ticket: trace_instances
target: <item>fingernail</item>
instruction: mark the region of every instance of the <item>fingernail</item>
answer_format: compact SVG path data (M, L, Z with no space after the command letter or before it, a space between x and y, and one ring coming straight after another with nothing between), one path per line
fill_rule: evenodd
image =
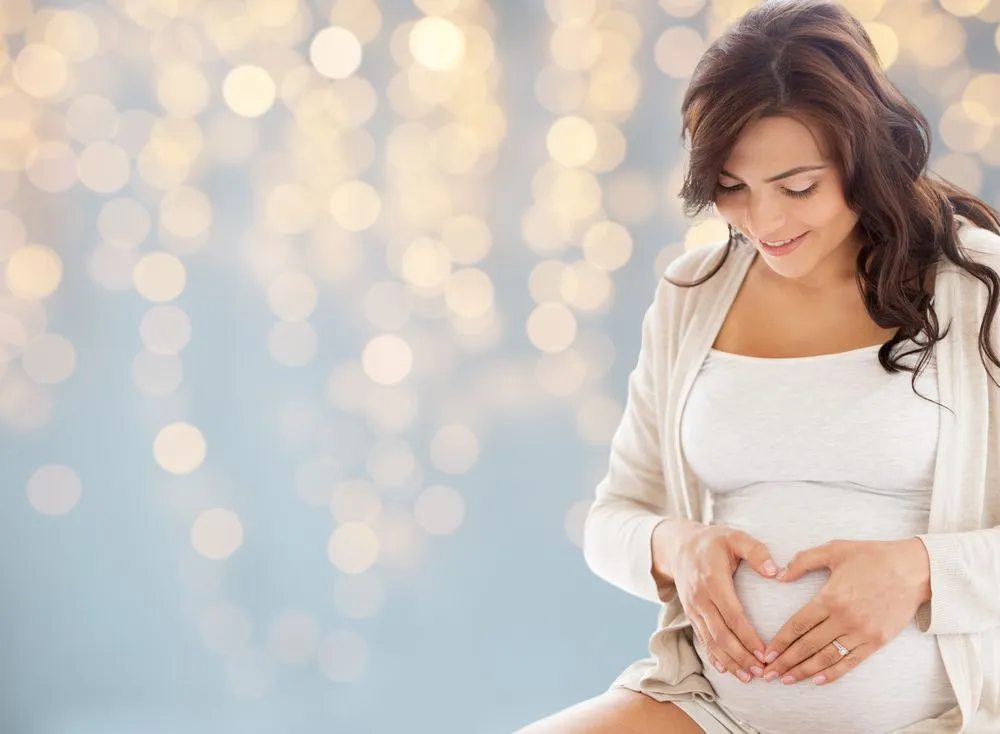
M787 675L781 679L781 682L786 685L789 685L795 683L795 679L791 675Z
M763 569L767 575L773 575L777 573L777 568L772 560L768 559L763 565Z
M752 666L750 670L753 674L755 676L759 678L763 676L763 669L758 666Z
M783 568L777 573L776 578L779 579L783 579L786 575L788 570L787 568Z
M766 657L765 662L768 664L772 663L778 657L778 653L775 651L771 651Z
M779 675L776 671L769 671L764 677L765 681L772 682L778 679Z
M726 671L725 666L720 662L715 660L714 664L717 669L720 673L725 673Z
M745 683L749 683L752 677L744 670L741 669L737 671L737 675L740 680Z
M762 652L760 651L755 651L754 654L756 658L762 662L766 662Z
M813 684L820 685L826 682L826 677L821 674L815 676L812 680Z

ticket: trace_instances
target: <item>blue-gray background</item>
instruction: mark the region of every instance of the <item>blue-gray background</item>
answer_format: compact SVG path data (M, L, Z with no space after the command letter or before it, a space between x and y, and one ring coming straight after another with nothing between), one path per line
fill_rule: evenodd
M121 0L87 3L4 0L0 9L0 433L1 733L8 734L505 732L600 691L645 649L657 609L595 579L583 564L578 537L589 497L603 472L655 279L672 257L721 234L719 221L685 222L675 198L684 156L678 132L678 101L697 55L749 2L712 0L416 0ZM847 4L868 24L893 80L925 110L935 127L933 170L998 204L1000 153L999 0L858 0ZM226 85L231 70L245 65L252 83Z

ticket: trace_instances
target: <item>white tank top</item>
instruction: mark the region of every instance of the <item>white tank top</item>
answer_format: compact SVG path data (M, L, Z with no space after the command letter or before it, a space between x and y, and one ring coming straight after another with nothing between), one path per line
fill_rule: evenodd
M681 439L684 455L710 497L707 521L744 530L767 545L780 568L798 551L833 539L886 540L907 538L927 530L939 423L938 406L912 393L910 372L886 373L878 362L878 345L836 354L796 358L757 358L711 350L700 370L682 414ZM789 686L757 680L746 686L730 674L718 674L698 646L706 677L715 689L720 703L740 720L766 734L883 734L944 712L957 704L933 636L922 635L913 621L897 638L837 681L819 687L807 681ZM789 585L763 578L743 563L734 576L737 593L752 624L766 642L817 593L829 577L829 570L816 571ZM921 395L937 401L936 366L933 358L915 384ZM904 360L916 365L918 354Z

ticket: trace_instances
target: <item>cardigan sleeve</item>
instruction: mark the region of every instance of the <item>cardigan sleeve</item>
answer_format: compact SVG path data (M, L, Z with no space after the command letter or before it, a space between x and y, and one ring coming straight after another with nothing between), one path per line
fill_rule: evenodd
M976 633L1000 626L1000 525L964 531L921 534L917 536L924 543L930 562L931 599L919 608L916 617L918 628L927 635ZM989 416L989 427L984 439L988 458L985 489L988 497L996 497L1000 489L1000 458L997 454L1000 429L1000 389L985 377L990 392L985 409ZM995 233L976 227L963 227L961 239L967 255L1000 273L1000 238ZM978 335L987 297L986 288L969 278L958 282L974 286L976 291L952 296L966 306L972 303L967 330L969 343L978 345ZM992 325L991 334L994 347L1000 348L1000 317ZM988 360L987 366L994 374L993 379L1000 379L1000 374ZM995 522L996 512L987 515Z
M916 619L919 629L926 634L954 634L977 633L1000 625L1000 526L979 530L949 533L929 533L916 536L925 544L930 562L930 579L932 598L918 609Z
M643 316L641 343L637 363L628 379L627 398L622 418L611 440L608 470L595 489L596 497L587 514L584 527L583 552L587 565L598 577L638 597L658 603L666 601L675 594L673 583L659 589L652 573L651 539L654 529L665 517L666 496L656 404L657 380L655 353L664 334L661 322L665 306L665 291L671 286L661 279L653 302Z

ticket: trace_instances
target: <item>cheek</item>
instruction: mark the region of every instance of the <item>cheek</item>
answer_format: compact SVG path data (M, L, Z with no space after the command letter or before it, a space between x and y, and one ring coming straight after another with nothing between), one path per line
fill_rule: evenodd
M838 228L842 225L847 224L849 219L856 218L854 214L840 195L825 195L817 193L817 195L799 204L795 210L795 217L810 228L817 229L831 227Z
M785 216L789 222L798 223L811 230L851 230L858 217L847 205L841 194L821 191L805 200L789 199L785 204ZM719 215L729 224L740 231L744 231L745 213L745 204L738 195L718 199L714 207Z

